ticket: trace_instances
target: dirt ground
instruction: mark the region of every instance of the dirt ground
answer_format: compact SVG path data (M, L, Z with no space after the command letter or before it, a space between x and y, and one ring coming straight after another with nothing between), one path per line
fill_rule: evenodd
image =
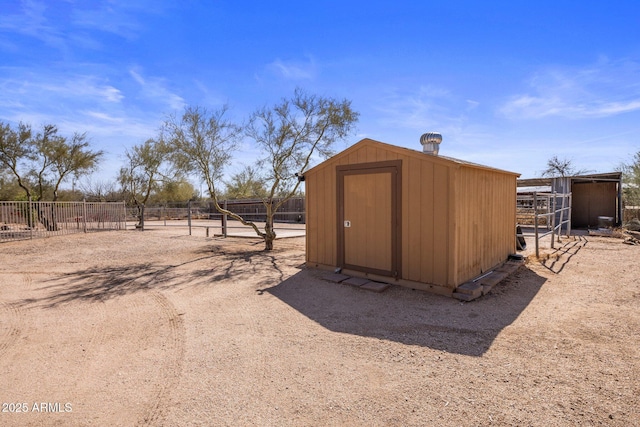
M304 268L304 238L278 240L274 252L264 253L258 240L209 238L156 231L126 231L67 236L0 244L0 426L127 426L131 425L176 426L428 426L565 426L572 425L640 426L640 246L624 245L620 239L580 236L566 241L543 263L532 260L483 298L469 303L396 286L379 294L323 280L325 272Z

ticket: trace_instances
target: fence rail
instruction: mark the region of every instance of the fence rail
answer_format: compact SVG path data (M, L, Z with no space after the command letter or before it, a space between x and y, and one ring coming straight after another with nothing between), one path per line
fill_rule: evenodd
M539 245L540 239L551 234L551 248L554 248L556 237L559 243L562 230L566 230L566 235L569 236L571 232L571 223L572 193L535 193L528 195L522 195L517 197L518 211L528 209L528 216L533 218L536 257L539 257ZM547 231L540 234L541 224Z
M126 229L126 210L124 202L65 202L23 201L0 201L0 242L30 239L83 232L83 233L99 231Z
M138 221L137 228L172 227L186 227L190 236L192 228L205 228L209 237L209 230L213 228L215 234L226 236L230 233L235 234L252 230L232 218L217 211L212 202L189 202L178 205L150 206L128 208L128 220ZM274 216L275 229L304 231L306 216L304 209L304 198L298 197L287 200ZM262 229L266 220L266 208L261 200L228 200L220 201L220 205L231 212L239 215L247 221L252 221Z

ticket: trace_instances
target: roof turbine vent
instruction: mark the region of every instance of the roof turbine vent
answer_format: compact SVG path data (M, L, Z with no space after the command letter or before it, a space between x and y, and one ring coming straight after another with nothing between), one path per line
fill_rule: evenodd
M442 135L437 132L429 132L422 135L420 139L420 143L422 144L423 148L423 152L427 154L437 156L439 151L439 146L442 141Z

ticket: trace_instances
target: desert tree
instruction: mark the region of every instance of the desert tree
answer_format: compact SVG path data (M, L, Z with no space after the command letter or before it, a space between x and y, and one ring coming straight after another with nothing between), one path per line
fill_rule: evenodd
M587 170L581 169L576 169L576 168L571 159L561 158L554 154L547 162L547 168L542 172L541 177L564 177L576 175L580 175L588 172Z
M161 138L156 139L149 139L141 144L135 145L129 150L125 151L126 163L120 170L118 180L129 203L137 208L138 214L139 224L142 223L143 210L153 192L157 192L161 187L162 182L166 181L171 179L168 167L168 150Z
M180 170L187 172L197 172L200 178L206 185L216 210L229 216L252 228L265 241L265 250L272 250L276 235L273 225L274 215L285 202L297 193L301 183L300 177L313 161L331 156L334 143L350 135L358 118L358 113L352 110L350 101L311 95L297 88L293 96L271 107L263 107L253 113L244 129L226 118L227 108L225 107L211 113L201 107L187 107L181 117L172 116L165 122L164 135L173 152L173 160ZM257 224L221 207L219 203L220 185L225 167L231 162L233 153L243 135L253 140L263 155L257 162L260 180L265 183L266 193L262 200L266 208L266 218L263 231Z
M250 166L246 166L240 171L232 175L229 181L225 181L226 189L225 194L225 198L230 199L261 199L267 196L267 192L264 180L260 177L257 168Z
M327 158L333 154L333 149L336 142L345 138L352 132L358 120L359 114L352 109L351 102L345 99L341 100L309 94L298 87L291 98L286 98L271 107L263 107L252 113L244 134L254 141L263 155L257 162L267 189L267 195L261 199L266 209L266 221L264 232L260 233L265 242L265 249L272 250L276 235L273 225L275 214L282 205L297 193L301 184L303 174L315 160Z
M622 164L620 169L623 174L623 199L626 206L640 206L640 151L637 151L632 157L630 162Z
M184 202L195 199L196 195L196 190L192 183L183 177L178 176L168 180L162 181L158 189L152 196L149 203L165 204L170 203Z
M16 129L12 129L8 124L0 124L0 164L14 175L19 185L25 192L27 198L32 198L39 201L45 197L48 189L52 191L53 202L57 199L57 192L62 182L71 175L78 177L92 172L103 155L103 151L94 151L90 149L86 134L75 133L70 139L59 135L57 126L49 124L44 125L41 132L34 133L30 125L21 122Z
M50 124L44 125L40 132L34 133L30 125L21 123L14 130L7 124L1 123L0 128L0 164L15 177L20 188L24 190L27 199L43 200L47 194L51 191L53 202L57 200L59 187L64 180L71 176L77 177L93 172L103 155L103 151L94 151L90 148L86 134L75 133L70 139L66 137L59 135L57 126ZM50 231L56 228L55 219L51 220L38 209L38 218Z
M0 200L4 201L19 200L24 197L22 189L18 185L17 181L14 176L7 171L0 171Z
M0 123L0 163L5 170L15 177L18 185L26 194L26 198L31 198L31 185L28 181L28 176L31 171L31 162L35 161L36 157L31 143L32 133L31 126L20 122L15 130L8 124L4 123Z
M190 106L186 108L181 116L173 115L168 117L163 126L163 139L169 148L172 163L178 171L186 175L195 174L207 186L207 190L217 211L227 214L245 225L253 227L256 232L260 233L259 229L253 222L244 220L241 216L222 208L219 203L219 198L222 194L222 179L225 169L232 160L232 156L238 145L242 132L242 127L226 118L228 107L224 106L217 110L210 111L202 107Z
M103 156L103 151L93 151L89 148L89 144L86 133L75 133L70 140L63 137L57 137L52 139L51 143L40 146L40 152L44 157L48 157L51 163L50 171L48 177L53 185L53 200L56 201L58 197L58 191L61 184L66 178L72 175L76 178L94 171L99 161ZM39 178L39 183L43 181Z

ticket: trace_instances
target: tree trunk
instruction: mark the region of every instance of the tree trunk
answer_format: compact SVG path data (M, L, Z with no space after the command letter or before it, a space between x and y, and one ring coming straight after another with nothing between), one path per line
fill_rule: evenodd
M268 251L273 250L273 243L276 237L276 234L273 227L273 213L269 207L267 207L267 214L266 219L264 239L265 243L265 250Z
M42 208L40 201L37 201L36 211L38 222L42 223L47 231L57 231L57 226L55 220L48 218ZM54 215L54 209L52 205L51 210L51 214Z
M138 221L138 224L136 224L135 228L140 230L144 230L144 204L139 202L135 199L134 198L134 202L138 212L137 217Z

